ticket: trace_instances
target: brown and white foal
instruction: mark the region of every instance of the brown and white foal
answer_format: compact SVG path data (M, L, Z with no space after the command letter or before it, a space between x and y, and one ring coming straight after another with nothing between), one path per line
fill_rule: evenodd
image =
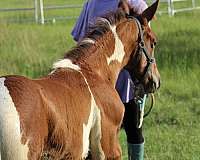
M76 159L75 160L85 159L88 155L90 149L92 159L96 160L107 159L121 159L121 150L118 141L118 134L122 120L124 111L123 105L115 89L115 83L119 72L127 63L131 64L137 51L139 38L139 30L135 19L127 18L124 10L120 9L108 17L99 19L94 29L85 39L67 54L65 58L55 63L53 72L42 78L33 80L25 77L13 75L14 76L5 76L0 78L0 160L37 160L41 159L58 160ZM153 80L157 85L159 82L159 76L157 70L156 65L154 65L145 80L143 85L148 85L149 80ZM141 15L141 19L150 20L154 14L156 10L158 2L156 2ZM144 39L146 44L153 43L154 37L143 37L152 39L151 40ZM149 54L152 56L153 52L151 47ZM142 68L135 69L140 72ZM142 57L140 61L146 60Z

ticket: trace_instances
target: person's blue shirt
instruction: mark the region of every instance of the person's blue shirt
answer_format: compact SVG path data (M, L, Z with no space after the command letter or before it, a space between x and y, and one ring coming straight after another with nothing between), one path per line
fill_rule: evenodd
M81 41L87 32L90 26L94 24L97 17L99 17L106 14L107 13L117 10L119 0L88 0L84 5L83 9L71 33L75 41ZM133 100L134 90L134 85L131 79L130 75L128 71L124 69L122 69L120 73L116 84L116 88L123 103L128 103L132 98Z

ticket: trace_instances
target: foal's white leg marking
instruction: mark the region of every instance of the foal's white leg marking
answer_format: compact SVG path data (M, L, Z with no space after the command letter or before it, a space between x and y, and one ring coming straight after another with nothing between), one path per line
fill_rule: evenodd
M82 157L83 159L87 157L88 155L90 144L90 143L91 139L96 142L91 142L92 144L91 149L96 151L93 152L97 155L91 155L96 158L93 159L101 160L105 158L103 151L101 147L101 142L100 144L101 136L101 120L100 111L96 103L93 95L90 88L86 78L85 77L82 72L80 72L84 79L88 87L88 89L91 95L91 108L90 113L87 124L83 124L83 150ZM91 131L91 130L93 130L92 134Z
M0 78L0 139L1 159L4 160L27 160L28 147L25 145L21 144L20 124L19 117L18 113L11 97L7 88L4 84L5 78Z
M120 63L122 63L123 59L125 55L124 45L123 44L118 35L116 31L116 26L111 26L111 29L115 39L115 47L114 52L111 56L107 58L107 60L108 66L111 62L112 61L116 60Z

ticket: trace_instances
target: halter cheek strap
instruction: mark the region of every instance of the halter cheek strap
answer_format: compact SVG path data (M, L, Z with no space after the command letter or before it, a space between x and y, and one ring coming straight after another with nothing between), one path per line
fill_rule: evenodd
M139 37L138 39L140 40L138 46L138 48L136 54L142 54L140 55L144 54L146 58L147 64L144 70L143 75L139 80L139 81L143 81L146 77L148 73L151 68L152 64L155 63L155 58L150 56L150 55L145 45L144 38L144 36L142 28L140 23L138 19L137 18L128 16L128 18L133 19L131 20L135 20L136 23L139 30ZM144 108L146 97L147 96L145 93L143 98L139 97L140 98L139 100L137 96L136 103L139 105L140 109L140 119L138 124L137 125L138 129L139 128L142 126L143 118L147 116L149 116L147 115L151 112L154 102L154 97L152 93L151 95L152 99L152 103L150 108L147 112L147 113L144 114Z
M141 45L141 41L139 45L140 45L139 47L140 49L139 54L144 54L146 58L147 64L144 70L144 72L142 78L140 80L146 79L144 78L146 77L148 73L151 68L152 64L155 63L155 58L154 57L150 57L146 48L143 44Z
M134 19L137 25L139 31L139 35L140 41L138 45L138 54L144 54L146 58L147 64L144 70L143 76L140 79L140 81L144 80L147 75L147 74L151 67L151 64L155 63L155 58L150 56L150 55L145 45L144 38L144 36L142 28L140 23L138 19L134 17L130 16L127 17L133 20Z

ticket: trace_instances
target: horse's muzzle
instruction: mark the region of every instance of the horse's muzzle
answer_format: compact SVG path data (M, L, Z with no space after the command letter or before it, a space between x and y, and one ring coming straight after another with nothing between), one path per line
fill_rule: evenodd
M145 85L144 89L145 87L145 92L148 93L153 93L159 89L160 87L160 78L154 78L150 80L149 81L147 84L148 85Z

